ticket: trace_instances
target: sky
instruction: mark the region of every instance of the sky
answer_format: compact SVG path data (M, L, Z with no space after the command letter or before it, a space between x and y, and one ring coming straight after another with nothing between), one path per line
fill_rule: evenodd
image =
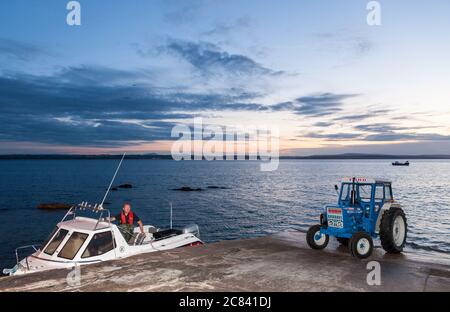
M81 26L69 26L66 22L68 0L29 1L17 0L0 2L0 154L78 153L82 154L127 152L136 153L169 153L173 141L171 131L175 125L192 123L193 117L202 117L205 124L238 127L265 125L279 128L281 155L299 155L349 153L407 154L450 154L450 39L450 2L446 0L423 1L415 0L378 1L381 6L381 25L371 27L367 22L367 1L309 0L127 0L81 0Z

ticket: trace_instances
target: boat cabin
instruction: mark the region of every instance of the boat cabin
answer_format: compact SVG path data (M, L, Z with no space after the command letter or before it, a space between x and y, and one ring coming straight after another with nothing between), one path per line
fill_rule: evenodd
M97 222L97 220L83 217L77 217L74 219L59 223L46 241L42 245L41 252L38 258L57 261L72 260L83 262L86 261L95 261L98 256L104 258L110 253L113 259L115 255L114 250L117 244L117 240L111 227L108 222Z

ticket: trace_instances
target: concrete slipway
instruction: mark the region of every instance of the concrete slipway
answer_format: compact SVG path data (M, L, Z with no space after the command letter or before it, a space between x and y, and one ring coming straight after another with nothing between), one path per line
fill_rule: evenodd
M377 248L370 259L362 261L352 258L345 247L341 247L331 238L329 247L323 251L312 250L307 247L304 233L291 231L271 236L242 240L226 241L200 246L146 254L116 261L81 267L80 286L69 286L66 280L69 270L57 270L15 277L0 278L0 291L174 291L450 291L450 262L433 263L423 258L419 260L412 255L385 255L381 248ZM381 286L369 286L366 281L369 270L366 268L368 261L379 261L381 269Z

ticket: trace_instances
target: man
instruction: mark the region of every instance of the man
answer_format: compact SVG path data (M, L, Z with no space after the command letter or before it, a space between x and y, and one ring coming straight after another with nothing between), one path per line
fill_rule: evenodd
M140 228L141 233L144 234L143 224L141 220L135 213L131 211L131 204L126 202L123 206L122 211L114 217L111 217L110 221L118 220L119 224L118 227L127 242L130 240L133 235L134 228L134 224L138 224Z

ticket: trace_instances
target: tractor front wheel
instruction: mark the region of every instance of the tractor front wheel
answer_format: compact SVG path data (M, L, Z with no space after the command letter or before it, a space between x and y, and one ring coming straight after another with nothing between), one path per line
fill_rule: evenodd
M353 235L350 240L348 245L350 253L355 257L362 259L368 258L372 253L373 249L373 241L370 235L364 232L358 232L354 234Z
M307 233L307 242L309 246L313 249L320 250L325 248L328 244L329 240L329 236L320 232L321 226L322 225L315 225L311 227L310 227Z
M398 253L402 252L406 242L407 232L407 222L406 217L402 209L395 207L396 208L391 208L384 213L381 220L379 233L382 246L384 250L388 253Z

